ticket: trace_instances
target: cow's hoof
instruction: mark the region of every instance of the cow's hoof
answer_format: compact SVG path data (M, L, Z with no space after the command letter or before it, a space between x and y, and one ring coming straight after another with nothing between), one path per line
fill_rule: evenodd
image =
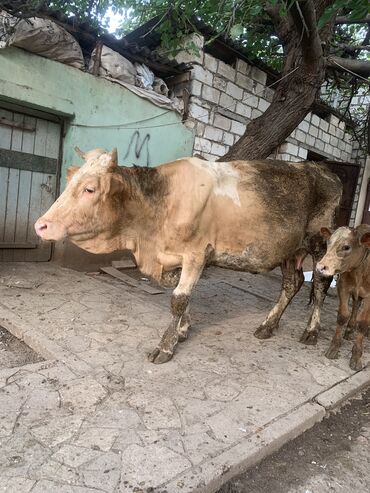
M328 359L337 359L339 354L339 348L338 346L333 344L334 345L330 345L330 346L326 352L325 355Z
M349 364L350 368L354 371L358 371L362 370L363 367L362 360L361 358L357 358L352 356Z
M350 330L346 329L343 335L343 338L350 341L354 339L354 330Z
M155 364L162 364L167 362L173 357L173 353L167 352L164 351L157 348L155 350L150 353L149 353L148 357L149 361Z
M305 344L308 345L316 345L317 343L318 336L318 332L314 331L309 331L306 329L303 333L300 339L300 342Z
M267 339L272 337L273 331L273 327L269 325L260 325L262 326L258 327L254 333L254 336L259 339Z

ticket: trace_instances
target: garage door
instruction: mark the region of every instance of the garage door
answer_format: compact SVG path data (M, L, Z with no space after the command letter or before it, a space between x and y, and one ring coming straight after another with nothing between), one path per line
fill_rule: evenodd
M35 234L33 225L37 218L48 209L55 199L57 182L59 147L61 135L61 128L60 123L14 111L0 108L0 261L48 261L51 256L51 245L47 243L42 243Z

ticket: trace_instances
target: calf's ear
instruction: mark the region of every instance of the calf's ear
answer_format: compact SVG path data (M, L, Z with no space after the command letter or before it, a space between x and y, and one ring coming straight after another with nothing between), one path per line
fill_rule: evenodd
M327 240L331 237L332 233L329 229L324 227L320 229L320 235L326 240Z
M367 232L363 234L360 239L360 244L368 248L370 248L370 232Z
M72 178L75 174L80 168L77 166L72 166L68 168L67 173L66 179L68 184L70 182Z

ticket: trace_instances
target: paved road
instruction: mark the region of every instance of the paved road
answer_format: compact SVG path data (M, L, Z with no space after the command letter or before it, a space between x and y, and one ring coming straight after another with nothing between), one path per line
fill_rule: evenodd
M326 419L270 457L266 459L246 474L230 483L220 490L219 493L347 493L368 493L370 489L370 387L361 398L356 399L335 414Z

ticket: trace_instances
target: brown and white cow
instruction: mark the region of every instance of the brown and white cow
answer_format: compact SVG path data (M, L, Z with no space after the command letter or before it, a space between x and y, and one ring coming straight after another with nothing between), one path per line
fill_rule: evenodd
M107 253L119 250L131 250L140 270L164 285L176 285L171 301L172 320L158 346L148 357L152 362L163 363L170 359L178 342L186 338L190 322L188 307L190 294L200 277L204 266L210 264L232 269L257 273L271 270L280 265L283 273L282 289L279 300L255 334L259 339L269 338L277 327L282 314L303 283L302 260L307 253L312 253L315 263L325 252L325 243L319 232L322 225L332 227L334 212L340 201L342 188L339 179L324 167L314 163L291 163L271 160L259 161L210 162L195 158L184 158L153 168L131 167L118 167L116 150L111 153L98 149L82 155L86 163L81 167L70 168L67 187L50 209L35 224L36 233L45 240L59 240L67 238L81 248L94 253ZM314 273L314 307L308 326L300 339L307 344L316 344L320 322L320 311L330 280Z
M327 358L333 359L337 357L342 341L342 330L347 325L344 335L345 339L351 339L356 326L358 330L352 349L352 355L350 361L350 368L356 371L362 369L363 340L368 333L370 321L370 226L360 225L355 228L344 227L338 228L333 234L326 228L322 228L321 233L328 242L327 252L317 265L317 269L322 275L331 276L335 274L340 274L337 285L339 301L336 332L326 353ZM352 298L352 311L350 316L349 304Z

